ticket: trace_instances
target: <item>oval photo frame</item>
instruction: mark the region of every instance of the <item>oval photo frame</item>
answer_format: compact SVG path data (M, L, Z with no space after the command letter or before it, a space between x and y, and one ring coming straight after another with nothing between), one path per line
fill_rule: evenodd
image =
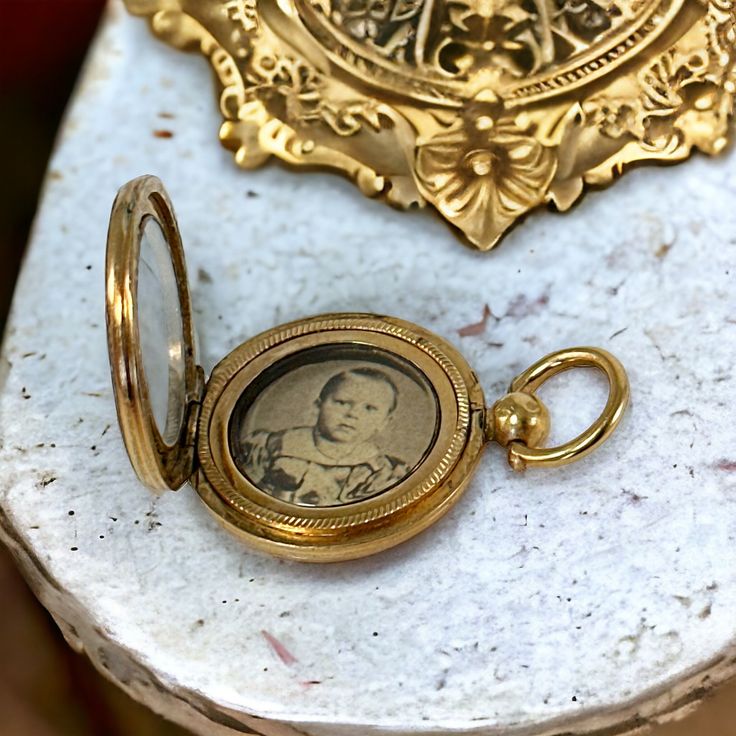
M307 561L336 561L366 556L398 544L425 529L450 508L465 488L484 444L484 398L478 380L463 358L444 340L417 326L392 318L347 314L306 319L270 330L238 347L215 368L207 388L198 428L199 469L194 484L208 507L226 527L252 545L275 555ZM319 364L319 356L328 356L328 360L346 360L349 353L353 365L364 354L363 363L401 366L420 377L432 391L437 415L428 446L422 452L419 460L361 497L325 505L290 502L247 475L233 438L233 426L269 386L288 371L288 365ZM373 393L381 393L376 372L367 374L374 381ZM305 459L290 460L312 468ZM310 437L303 426L301 436Z

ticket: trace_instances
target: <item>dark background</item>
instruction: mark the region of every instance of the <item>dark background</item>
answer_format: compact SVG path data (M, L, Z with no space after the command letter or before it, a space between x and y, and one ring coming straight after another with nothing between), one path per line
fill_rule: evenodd
M47 161L52 149L55 134L104 4L103 0L0 0L0 157L4 171L0 212L0 334L2 334L15 280L34 215ZM153 715L102 678L83 657L74 653L65 643L52 620L29 591L4 548L0 547L0 736L185 736L185 732ZM651 736L736 736L736 686L732 686L683 723L654 730Z
M0 0L0 157L3 172L0 203L0 335L4 329L12 291L37 204L46 164L65 108L105 2L101 0ZM67 646L52 620L31 594L4 548L0 545L0 736L184 736L185 732L160 719L130 699L99 675L84 657L76 654Z

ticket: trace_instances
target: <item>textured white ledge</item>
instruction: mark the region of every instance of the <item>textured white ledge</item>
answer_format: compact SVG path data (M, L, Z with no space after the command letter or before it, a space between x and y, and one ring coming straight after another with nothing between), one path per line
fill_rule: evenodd
M17 293L0 369L0 515L3 537L71 642L140 701L204 734L258 733L321 736L412 733L487 734L621 733L677 713L734 670L736 654L736 428L734 422L736 335L736 152L714 161L699 157L674 169L641 168L567 215L535 214L490 255L470 252L430 213L400 213L363 198L338 176L292 174L275 164L255 173L239 172L216 140L218 117L207 62L167 49L115 2L91 58L50 167L45 195ZM614 350L630 370L634 403L622 427L608 446L575 467L516 476L504 467L502 450L490 448L462 502L444 520L409 544L368 560L325 567L286 563L250 552L218 527L190 488L157 499L136 481L119 438L109 380L103 318L104 243L110 207L118 185L142 173L157 173L168 186L183 230L205 369L258 331L300 316L328 311L374 311L413 320L452 340L475 366L491 402L520 369L550 350L583 343ZM604 386L595 376L562 376L546 393L560 439L582 428L603 404ZM459 338L458 329L479 320L487 303L493 314L481 336Z

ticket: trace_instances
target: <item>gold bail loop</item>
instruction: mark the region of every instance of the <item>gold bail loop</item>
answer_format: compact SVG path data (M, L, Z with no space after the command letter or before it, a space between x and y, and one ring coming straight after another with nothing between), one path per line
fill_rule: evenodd
M513 380L509 392L492 407L492 424L489 428L489 437L508 449L508 462L514 470L521 471L529 465L560 466L582 458L607 439L619 423L629 400L629 382L624 368L616 358L606 351L598 348L581 347L556 352L544 357ZM551 448L538 447L547 437L550 424L547 409L534 393L545 381L566 370L585 367L596 368L605 374L609 383L608 401L600 416L589 428L574 439L562 445Z

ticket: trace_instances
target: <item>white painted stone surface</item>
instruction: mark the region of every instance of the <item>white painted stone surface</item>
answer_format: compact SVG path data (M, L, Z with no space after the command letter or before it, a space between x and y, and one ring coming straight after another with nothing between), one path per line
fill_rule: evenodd
M142 21L128 17L114 1L59 140L5 340L0 381L0 515L3 537L71 642L137 698L203 734L230 734L250 728L269 734L487 734L618 733L677 713L735 668L736 594L736 373L736 151L714 161L700 156L680 167L637 169L566 216L537 213L489 255L469 251L430 213L400 213L368 200L338 176L294 174L275 164L257 172L240 172L215 140L219 123L210 72L204 59L175 52L153 39ZM475 367L491 402L519 370L550 350L585 343L613 350L630 369L633 402L624 424L608 445L577 466L513 475L500 448L490 448L463 500L447 517L417 539L371 559L329 566L288 563L251 552L218 527L190 487L156 498L136 481L120 439L110 386L103 313L104 248L109 210L118 185L142 173L158 174L168 186L183 230L205 370L251 335L287 320L327 311L368 311L391 314L422 324L455 343ZM582 428L601 407L606 389L596 375L563 376L545 392L560 439ZM459 338L457 329L479 320L486 303L494 314L482 336ZM276 639L296 660L288 664L278 657Z

